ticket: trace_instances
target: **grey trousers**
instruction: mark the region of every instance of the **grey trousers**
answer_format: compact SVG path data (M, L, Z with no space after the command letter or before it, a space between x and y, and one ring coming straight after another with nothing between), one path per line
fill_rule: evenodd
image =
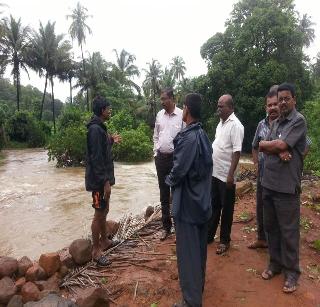
M268 246L270 258L269 269L278 272L283 271L286 277L291 277L297 280L300 274L299 261L299 250L300 232L299 228L300 218L300 194L290 194L282 193L263 188L263 202L264 226L267 236Z
M191 307L198 307L202 306L202 294L204 289L207 254L207 236L208 228L207 224L196 225L182 222L178 220L175 220L176 234L176 241L177 261L180 285L184 299Z
M262 240L266 241L266 236L263 223L263 203L262 194L263 188L261 184L261 181L258 177L257 181L256 194L256 212L257 226L257 230L258 240Z

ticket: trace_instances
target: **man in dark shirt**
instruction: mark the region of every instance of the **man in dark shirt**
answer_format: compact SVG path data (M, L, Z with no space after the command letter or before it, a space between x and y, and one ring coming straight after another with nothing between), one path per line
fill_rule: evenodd
M263 176L264 160L264 153L259 151L259 142L266 139L270 131L271 123L279 117L279 111L277 94L277 90L278 86L273 86L269 91L265 98L266 102L265 108L267 115L267 117L260 121L257 127L255 135L252 144L252 155L255 168L257 176L256 199L256 208L257 230L257 240L250 244L248 248L254 249L267 247L266 237L263 225L263 211L262 190L262 186L261 184Z
M299 231L300 209L301 178L303 166L303 155L306 143L306 131L307 131L305 118L296 109L295 87L292 84L284 83L278 87L278 100L280 111L280 117L273 122L270 133L266 141L259 142L259 150L265 153L264 175L262 180L263 192L264 225L267 237L270 258L268 267L262 274L262 279L270 279L275 275L284 272L285 276L285 282L283 288L283 292L290 293L295 291L300 273L299 262L299 245L300 235Z
M109 210L109 203L111 192L111 186L115 184L114 172L114 168L111 150L112 145L114 141L116 142L120 141L120 137L116 135L112 137L108 135L107 128L104 123L111 115L111 108L110 104L105 98L98 96L93 101L93 110L94 114L87 126L87 155L85 181L87 191L91 191L93 200L92 207L96 210L91 224L93 246L92 255L93 259L101 266L105 266L109 264L108 259L103 255L103 251L117 244L107 238L106 227L106 217Z
M207 236L208 228L207 223L212 213L210 191L212 168L212 148L206 133L203 131L199 122L202 100L199 94L192 93L186 96L183 111L183 120L187 126L174 138L174 145L173 168L167 177L165 182L172 188L173 202L173 215L176 231L176 242L177 260L180 284L183 295L183 301L173 306L187 306L198 307L202 306L202 293L204 288L207 252Z

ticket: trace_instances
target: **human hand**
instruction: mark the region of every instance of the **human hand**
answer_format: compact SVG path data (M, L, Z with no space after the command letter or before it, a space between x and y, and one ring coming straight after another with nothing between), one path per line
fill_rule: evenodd
M112 136L114 143L119 144L122 140L122 139L121 135L117 134L113 134Z
M292 156L290 152L289 151L286 151L282 152L278 154L281 160L285 162L289 162L292 158Z
M234 177L229 174L227 177L226 185L227 189L231 189L233 187L234 183Z

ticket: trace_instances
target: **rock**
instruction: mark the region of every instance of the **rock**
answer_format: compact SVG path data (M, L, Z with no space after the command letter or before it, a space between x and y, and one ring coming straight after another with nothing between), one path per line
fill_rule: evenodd
M74 241L73 241L69 248L69 251L73 259L77 264L82 265L90 261L91 261L92 255L92 245L90 240L82 239L78 239Z
M16 288L17 286L18 291L20 291L25 283L26 283L26 281L25 277L23 277L19 278L15 283Z
M14 283L10 277L4 276L0 281L0 304L7 304L14 295L16 294L17 290L16 285L15 287Z
M28 269L25 276L27 281L32 281L43 280L47 278L46 274L44 270L40 265L36 263L37 264L33 264L33 266Z
M8 307L23 307L22 296L20 295L14 295L9 302L7 306Z
M252 190L253 186L252 182L248 180L244 180L236 183L236 196L239 197L247 193Z
M119 223L115 221L111 220L107 220L109 221L106 221L106 227L107 235L109 238L113 238L114 236L117 232L119 228Z
M87 288L83 293L82 297L77 300L77 305L80 307L109 307L109 300L107 292L104 289L100 288Z
M61 250L60 249L59 254L62 267L63 265L67 267L69 269L73 269L76 265L76 264L73 259L70 253L69 252L69 248L65 248Z
M318 192L313 192L311 195L312 201L315 203L320 203L320 193Z
M60 269L61 265L61 263L60 258L58 253L47 253L41 255L39 261L39 265L43 268L47 275L47 276L51 276Z
M67 266L63 265L60 267L59 273L60 277L60 278L64 278L69 272L69 270Z
M146 208L145 215L145 221L147 221L150 216L154 213L154 208L153 206L149 206Z
M29 268L32 267L33 263L27 256L23 256L18 262L18 272L19 276L25 276L26 273Z
M61 297L54 293L49 293L49 294L37 302L30 302L24 305L24 307L77 307L77 305L72 301Z
M40 297L40 292L38 288L34 283L29 281L22 287L21 293L22 297L22 301L25 303L32 301L38 301Z
M54 294L59 295L59 293L57 291L53 290L42 290L40 293L40 300L46 297L51 294Z
M34 281L35 285L37 286L40 291L49 290L47 291L52 291L56 293L58 293L60 292L59 287L60 280L59 275L60 274L56 273L55 274L48 279L49 280Z
M18 269L18 262L15 258L9 257L0 257L0 278L4 277L5 276L11 277Z

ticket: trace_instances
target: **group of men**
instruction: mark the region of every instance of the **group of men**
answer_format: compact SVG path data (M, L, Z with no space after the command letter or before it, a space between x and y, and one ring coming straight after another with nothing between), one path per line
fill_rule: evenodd
M172 218L176 236L176 246L179 277L183 300L173 306L202 306L202 294L204 289L207 253L207 244L215 241L217 228L220 222L220 241L215 252L219 255L226 253L230 246L235 199L236 171L240 156L244 134L244 127L234 113L234 104L232 96L228 94L220 96L217 105L217 113L221 119L216 129L214 141L211 145L208 138L200 123L202 100L200 94L192 93L185 96L182 110L176 106L173 89L163 89L160 98L163 109L157 113L154 130L154 156L159 185L163 230L160 237L161 241L165 241L172 231ZM299 264L299 230L301 179L303 160L306 144L306 123L304 117L295 109L296 99L294 86L286 82L277 87L272 87L266 97L266 107L267 117L259 123L253 143L253 159L257 169L257 211L258 239L249 248L269 247L270 260L268 267L262 274L262 279L270 279L281 272L285 274L284 292L290 293L296 290L297 282L300 273ZM100 265L109 265L109 260L103 256L103 249L109 248L118 242L109 241L105 233L105 219L108 212L111 187L114 183L111 149L112 143L122 141L117 135L113 136L109 135L103 122L111 116L110 104L102 97L97 97L93 103L94 116L88 126L87 145L86 189L92 192L95 215L92 223L93 245L93 259Z

